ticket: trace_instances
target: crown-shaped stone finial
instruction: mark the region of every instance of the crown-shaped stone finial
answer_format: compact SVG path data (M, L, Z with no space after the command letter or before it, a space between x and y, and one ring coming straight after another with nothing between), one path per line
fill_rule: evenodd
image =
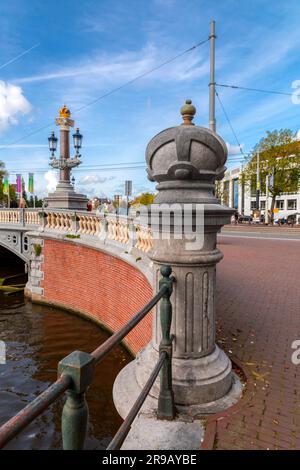
M196 113L196 109L194 105L192 104L192 100L188 99L187 99L184 105L181 107L180 112L182 116L183 120L182 126L183 125L194 125L192 122Z

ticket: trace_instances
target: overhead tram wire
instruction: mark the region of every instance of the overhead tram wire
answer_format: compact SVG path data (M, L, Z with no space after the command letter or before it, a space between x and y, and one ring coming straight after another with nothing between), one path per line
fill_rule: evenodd
M239 140L235 131L233 127L229 117L226 111L222 101L216 89L215 91L216 95L223 112L230 128L240 151L241 153L244 157L246 160L246 155L243 150Z
M273 90L268 90L264 89L254 88L239 86L235 85L223 84L216 83L216 86L220 87L229 88L233 89L250 91L264 93L271 94L275 94L288 96L292 96L295 94L291 93Z
M126 169L127 170L146 169L146 163L142 161L137 162L132 162L117 163L88 165L84 165L79 168L72 170L76 172L81 171L111 171L122 170ZM52 171L49 166L46 168L29 168L21 170L25 173L31 172L36 173L44 173L50 170ZM240 159L239 154L229 154L228 162L231 161ZM9 173L12 174L20 173L20 169L9 170Z
M79 108L75 109L73 113L77 113L86 108L113 94L126 87L134 83L140 79L148 75L183 56L184 55L191 52L202 45L209 41L209 36L208 38L199 42L191 47L171 58L167 60L155 67L137 76L121 85L98 97L92 100ZM52 126L53 122L48 124L41 127L2 147L0 149L1 150L8 148L12 145L14 145Z

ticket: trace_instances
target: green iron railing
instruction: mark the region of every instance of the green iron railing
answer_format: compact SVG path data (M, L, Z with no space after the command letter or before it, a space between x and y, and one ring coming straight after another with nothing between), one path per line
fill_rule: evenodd
M113 450L120 449L130 429L132 424L148 395L160 372L160 390L158 400L157 418L170 420L174 419L176 413L172 385L172 343L173 337L170 333L172 318L172 306L170 299L172 293L174 279L171 275L172 270L170 266L162 266L158 292L142 309L117 332L90 354L82 351L74 351L59 362L58 367L58 379L41 394L16 415L0 427L0 449L2 448L61 396L66 393L66 399L62 413L62 432L63 450L79 450L84 448L88 421L88 406L85 396L87 389L92 383L94 375L95 367L115 346L119 345L124 338L150 311L160 301L160 311L162 334L159 350L159 358L148 380L125 420L106 450Z

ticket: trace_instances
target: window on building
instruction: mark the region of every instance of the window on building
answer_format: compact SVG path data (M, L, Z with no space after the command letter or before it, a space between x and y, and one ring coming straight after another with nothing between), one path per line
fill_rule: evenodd
M284 200L276 200L275 205L276 208L280 210L283 210L284 208Z
M229 204L229 181L225 181L224 183L223 190L223 203L228 206Z
M238 209L238 204L239 188L238 179L234 179L232 183L232 202L231 206L236 209Z
M287 209L290 210L296 210L297 208L297 200L295 199L291 199L287 201Z
M251 201L251 210L255 210L256 208L256 201Z
M260 208L261 210L265 210L266 205L266 201L261 201L260 204Z

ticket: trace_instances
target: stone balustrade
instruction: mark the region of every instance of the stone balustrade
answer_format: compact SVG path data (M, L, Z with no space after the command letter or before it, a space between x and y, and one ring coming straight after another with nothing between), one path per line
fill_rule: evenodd
M0 223L3 224L20 224L21 218L21 210L17 209L0 209Z
M133 247L142 252L147 253L153 248L153 240L151 231L149 227L141 225L132 218L124 216L112 214L101 214L63 210L22 209L0 209L0 229L2 224L6 226L12 224L31 229L35 228L44 232L53 231L68 234L98 237L105 241L106 239Z
M39 214L38 210L34 210L26 209L28 210L24 210L24 221L25 225L39 225L40 221Z

